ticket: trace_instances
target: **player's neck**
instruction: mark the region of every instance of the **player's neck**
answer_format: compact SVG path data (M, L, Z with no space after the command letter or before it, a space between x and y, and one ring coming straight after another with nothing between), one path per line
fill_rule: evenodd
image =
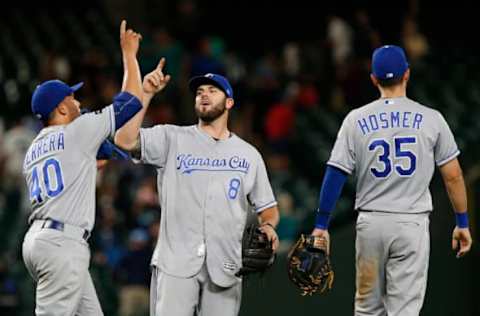
M209 135L215 139L219 139L221 140L226 139L230 137L230 132L227 125L227 120L222 120L218 119L211 122L205 122L201 120L199 120L198 126Z
M65 125L71 122L72 120L65 116L61 116L57 115L50 120L49 119L48 126L62 125Z
M406 97L406 88L402 85L400 85L398 86L386 88L382 88L378 89L380 90L381 98L391 98Z

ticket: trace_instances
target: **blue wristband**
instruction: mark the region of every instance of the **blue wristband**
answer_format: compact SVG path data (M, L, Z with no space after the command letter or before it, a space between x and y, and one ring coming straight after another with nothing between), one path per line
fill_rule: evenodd
M469 224L468 223L468 216L467 212L462 212L464 213L455 213L456 221L456 223L457 227L462 228L468 228Z

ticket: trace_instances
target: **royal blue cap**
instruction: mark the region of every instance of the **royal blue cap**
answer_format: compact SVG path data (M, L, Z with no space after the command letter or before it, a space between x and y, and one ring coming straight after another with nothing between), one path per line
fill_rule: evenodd
M409 67L406 56L404 51L401 47L393 45L385 45L375 50L372 56L372 72L375 77L382 80L396 79L401 77Z
M193 77L189 82L189 87L192 92L195 93L198 87L205 84L210 84L216 86L222 90L229 98L233 98L233 90L228 80L224 77L220 75L211 73L207 73L206 75Z
M79 89L83 86L83 81L73 86L69 86L65 83L59 80L50 80L44 82L38 86L35 90L32 97L31 104L31 108L33 113L40 119L46 119L55 108L62 102L65 97L70 95Z

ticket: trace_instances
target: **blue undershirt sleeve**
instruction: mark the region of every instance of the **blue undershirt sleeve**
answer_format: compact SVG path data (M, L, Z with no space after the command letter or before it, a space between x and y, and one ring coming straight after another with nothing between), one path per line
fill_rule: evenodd
M315 224L316 228L324 229L328 229L329 222L331 213L335 207L336 204L339 198L348 175L347 173L338 168L328 165L323 180L322 186L320 191L319 202Z
M114 97L113 104L115 119L115 130L119 129L129 120L137 113L142 109L142 105L139 99L135 96L127 92L121 92Z

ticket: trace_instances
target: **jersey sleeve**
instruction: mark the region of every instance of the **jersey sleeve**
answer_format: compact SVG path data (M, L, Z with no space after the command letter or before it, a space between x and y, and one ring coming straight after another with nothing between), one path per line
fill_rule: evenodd
M85 113L80 116L67 126L67 128L74 137L75 142L75 146L79 146L84 151L89 154L95 155L103 141L109 137L113 137L115 130L115 119L113 107L111 105L97 111Z
M339 131L333 148L329 159L327 164L337 168L351 175L355 168L355 159L354 140L353 131L354 125L352 119L352 111L346 117L343 122Z
M168 139L169 129L167 125L157 125L150 128L141 128L140 133L141 151L140 162L153 165L159 167L163 167L166 162L169 142Z
M277 205L270 182L269 181L267 172L265 164L261 156L258 152L258 162L255 175L254 184L251 191L248 195L248 199L250 203L253 207L255 212L259 213L266 209Z
M439 128L437 136L437 140L435 144L434 152L435 160L437 166L441 166L455 158L460 154L460 152L456 143L452 132L445 119L441 113L437 111L439 118Z

